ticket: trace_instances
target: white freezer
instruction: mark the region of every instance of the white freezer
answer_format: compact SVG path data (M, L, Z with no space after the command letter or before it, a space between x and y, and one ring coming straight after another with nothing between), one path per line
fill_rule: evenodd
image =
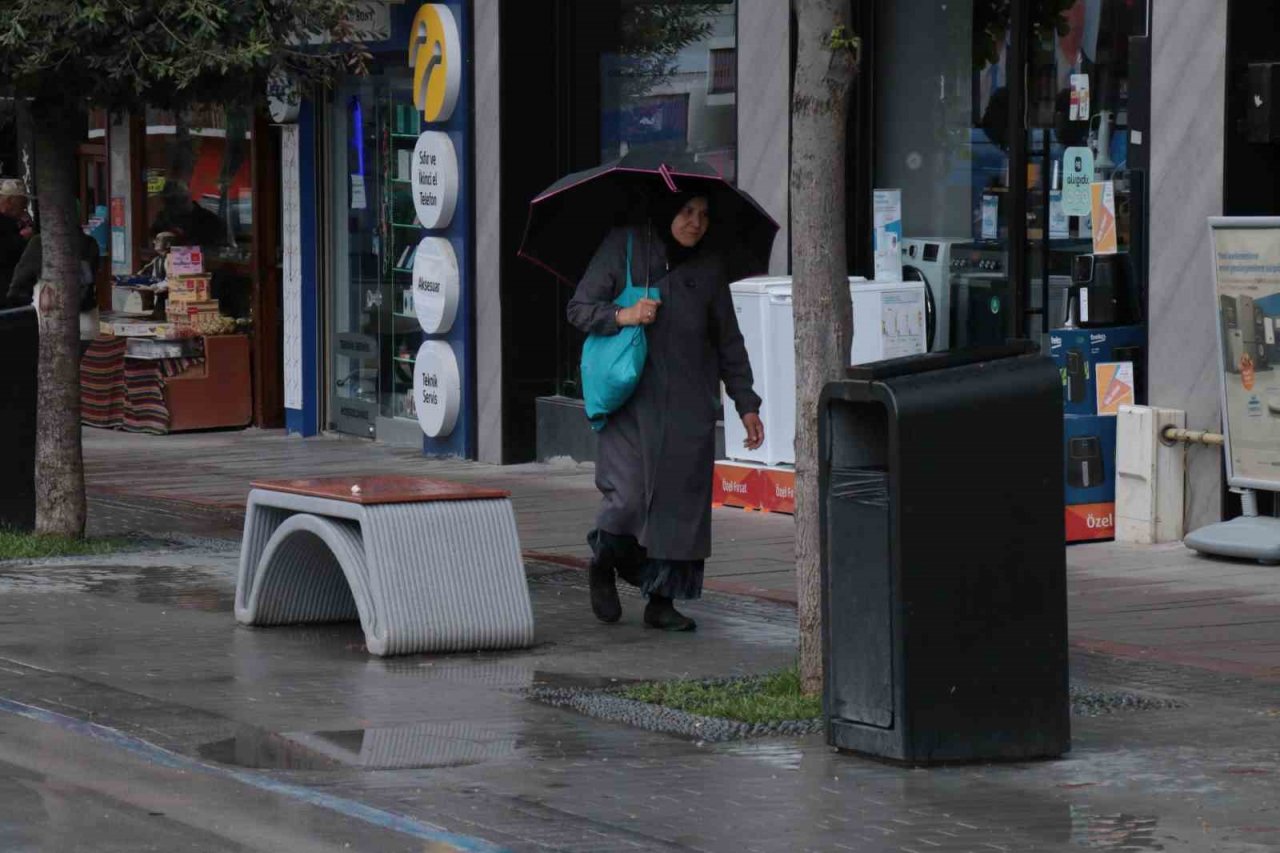
M795 372L791 277L759 277L730 284L736 314L753 370L756 391L762 399L761 417L765 425L766 442L753 452L743 447L745 431L727 394L723 395L725 414L725 453L729 459L774 465L794 464L795 408ZM853 303L854 329L851 365L922 353L926 351L925 286L924 282L869 282L861 278L849 278Z

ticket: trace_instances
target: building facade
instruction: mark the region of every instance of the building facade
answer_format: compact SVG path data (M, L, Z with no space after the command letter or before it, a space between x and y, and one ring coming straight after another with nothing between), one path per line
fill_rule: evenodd
M370 3L361 26L372 72L302 98L275 123L251 124L248 183L238 220L255 230L274 217L279 238L265 232L250 299L278 305L275 362L264 355L258 381L279 386L279 410L288 429L302 435L333 432L494 463L591 456L590 437L576 400L579 336L563 319L570 288L517 257L531 198L562 175L646 146L698 157L739 183L781 224L769 271L789 272L788 185L790 90L796 24L785 2L652 3L623 0L467 0L430 4ZM854 0L855 25L864 43L848 128L848 248L852 275L874 275L872 191L900 190L904 247L923 240L981 265L961 270L935 259L914 265L937 286L936 303L961 295L997 316L972 318L935 303L936 319L967 335L980 319L1002 334L1046 340L1067 314L1072 270L1092 248L1091 219L1065 198L1077 151L1089 149L1093 175L1114 187L1117 246L1128 259L1145 345L1137 364L1139 395L1153 405L1186 410L1189 426L1219 427L1219 370L1206 217L1221 214L1275 214L1280 208L1277 146L1247 141L1239 125L1246 105L1240 77L1249 62L1280 61L1280 49L1259 34L1275 32L1276 13L1264 4L1121 0ZM1187 527L1194 528L1232 513L1218 450L1189 453ZM135 147L160 144L126 124L102 130L113 198L126 227L147 217L134 174L116 169ZM667 15L669 42L649 36L653 15ZM657 63L641 86L627 76L636 61ZM138 239L128 238L119 265L130 269Z

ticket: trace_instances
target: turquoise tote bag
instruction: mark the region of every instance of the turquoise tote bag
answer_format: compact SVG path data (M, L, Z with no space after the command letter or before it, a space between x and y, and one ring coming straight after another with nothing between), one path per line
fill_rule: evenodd
M581 361L582 388L586 412L592 429L598 432L605 426L607 415L618 410L632 395L643 371L647 353L647 343L644 326L624 326L614 335L589 335L584 343ZM613 303L620 308L630 307L643 298L649 298L649 286L641 287L633 285L631 272L632 250L632 235L628 233L626 261L626 286Z

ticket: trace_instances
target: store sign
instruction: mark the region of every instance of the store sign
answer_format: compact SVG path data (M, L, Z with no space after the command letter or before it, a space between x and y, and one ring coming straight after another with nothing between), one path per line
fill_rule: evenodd
M459 188L459 174L457 154L450 137L444 132L427 131L420 136L414 148L412 186L414 207L422 227L429 229L441 229L450 226L457 201Z
M294 123L298 119L301 101L301 90L295 77L284 70L277 70L268 77L267 88L268 111L273 122L280 124Z
M446 334L451 330L456 317L460 296L460 275L457 257L449 240L441 237L425 237L418 246L413 260L413 307L424 332L428 334Z
M1280 348L1276 348L1274 330L1280 319L1280 217L1217 217L1210 220L1214 276L1214 303L1222 372L1222 411L1226 437L1228 480L1232 486L1280 491Z
M417 416L423 432L430 438L441 438L449 436L455 427L460 406L461 395L460 374L457 360L451 345L442 341L426 341L419 348L414 364L414 399Z
M351 27L350 41L354 43L364 43L386 41L391 37L391 19L390 8L387 0L359 0L352 5L348 21ZM326 44L332 42L332 36L326 33L313 35L309 40L311 44Z
M408 51L408 63L413 72L413 98L415 107L422 112L426 122L445 122L452 116L460 90L463 65L458 27L452 12L444 4L428 3L419 8L411 27Z
M1094 166L1092 150L1087 147L1072 147L1066 149L1063 156L1062 210L1065 215L1083 217L1090 216L1092 204L1091 185L1094 179Z

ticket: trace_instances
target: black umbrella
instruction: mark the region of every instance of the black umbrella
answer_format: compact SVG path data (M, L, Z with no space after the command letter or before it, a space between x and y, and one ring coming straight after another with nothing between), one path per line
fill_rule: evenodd
M626 224L641 224L653 200L663 194L693 192L707 196L712 219L706 240L724 254L734 278L766 272L778 225L754 199L725 180L710 167L682 156L675 158L651 152L636 152L602 165L562 177L531 201L528 222L519 255L541 266L569 284L577 284L601 242L613 227ZM670 223L652 223L656 227L668 227Z

